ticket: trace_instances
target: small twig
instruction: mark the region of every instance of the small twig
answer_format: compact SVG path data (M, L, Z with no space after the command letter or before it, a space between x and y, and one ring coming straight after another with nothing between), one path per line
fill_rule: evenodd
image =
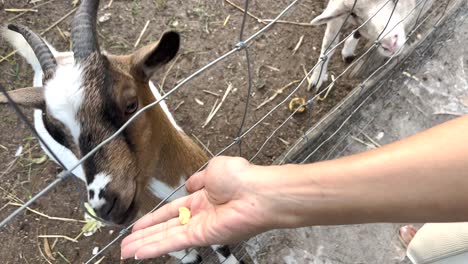
M202 145L202 146L211 156L212 157L216 156L209 150L209 149L196 135L192 133L192 135L199 144Z
M304 36L303 34L299 39L299 40L294 49L293 50L293 55L296 53L302 44Z
M9 12L33 12L37 13L39 11L36 9L20 9L12 8L10 9L4 9L4 11Z
M287 24L294 25L311 27L314 26L309 23L295 22L288 21L282 20L276 20L276 23L283 24ZM270 22L275 21L272 19L262 19L255 15L250 12L247 12L248 15L256 20L258 20L256 21L263 24L267 24ZM240 11L244 13L245 11L244 9L236 4L229 0L223 0Z
M280 137L277 138L281 141L281 142L287 146L291 145L290 144L289 142L285 140Z
M0 189L7 194L8 198L15 200L21 203L24 203L24 201L23 201L12 193L8 191L4 188L0 186ZM6 204L9 205L9 203Z
M352 139L368 147L373 149L377 147L364 141L354 136L351 136Z
M216 100L211 109L208 116L211 116L214 111L215 110L218 103L219 99L216 99Z
M45 256L41 248L40 243L38 237L39 239L39 235L36 239L36 243L39 251L41 255L46 261L47 263L52 264L49 259Z
M106 256L103 256L98 260L93 264L99 264L103 261Z
M204 104L204 102L197 98L194 98L195 102L200 105L203 106Z
M74 239L77 240L81 237L84 233L82 230Z
M220 95L214 92L207 90L203 90L203 92L204 92L211 95L218 97L220 96Z
M369 136L363 132L360 133L365 136L369 141L377 147L381 147L381 145Z
M402 74L406 76L415 80L416 81L421 82L417 77L405 71L403 71Z
M317 99L318 101L322 101L326 99L328 96L330 91L331 91L335 84L335 79L334 75L331 75L332 83L327 90L327 91L323 97L318 96Z
M268 98L258 106L255 110L257 110L259 109L268 103L272 101L279 95L283 93L284 91L285 90L291 86L299 82L300 82L300 80L296 80L289 83L277 90L275 92L272 96Z
M59 31L59 34L65 42L69 42L68 38L66 37L64 33L58 25L57 28L56 26L58 33Z
M52 251L49 243L47 238L45 237L43 238L44 242L44 249L45 253L49 259L56 260L52 253Z
M73 9L66 14L51 25L47 28L41 32L40 33L41 37L43 35L59 24L64 20L74 13L78 8L79 7L77 7Z
M230 18L230 15L228 15L224 21L223 26L223 27L226 26Z
M6 60L10 57L12 57L15 53L16 55L17 50L15 50L13 51L1 59L0 58L0 63L1 63Z
M297 25L298 26L314 27L314 25L310 24L311 23L297 22L281 20L277 20L276 23L281 24ZM272 19L263 19L259 22L266 22L264 23L275 21Z
M228 94L229 94L233 87L231 83L229 83L225 93L220 103L216 106L215 110L211 113L209 115L207 119L202 127L203 128L205 128L216 114L225 100Z
M86 221L73 219L68 218L54 217L47 215L31 208L27 207L26 209L29 211L38 215L46 218L50 220L55 220L69 222L86 223ZM19 207L23 206L22 204L13 202L9 202L8 204Z
M309 77L308 74L307 69L306 71L305 65L302 65L303 71L305 75L306 79L308 83L308 87L311 87L312 83L312 77Z
M8 151L8 148L0 144L0 148L5 149L3 150Z
M15 159L9 162L6 169L2 172L0 176L2 176L10 172L11 171L18 160L18 157L15 158Z
M244 13L245 11L244 9L236 4L229 0L225 0L225 2L226 2L240 11ZM250 12L247 12L247 14L251 17L255 19L259 22L265 24L266 24L266 22L262 22L262 19L261 19Z
M180 101L182 102L178 103L176 107L175 107L173 111L175 112L179 107L185 103L185 101Z
M40 235L37 237L42 238L62 238L72 242L77 243L78 241L74 239L64 235Z
M9 22L13 21L13 20L18 18L27 13L28 12L25 12L21 13L17 15L12 17L13 18L8 19ZM49 1L42 3L34 7L37 9L40 7L55 1L57 0L49 0Z
M273 71L279 72L281 70L277 68L269 65L262 65L265 67Z
M0 212L4 209L10 205L7 203L5 204L0 208Z
M107 3L106 8L110 8L113 2L113 0L110 0L108 4Z
M151 20L148 20L145 25L138 38L134 45L134 48L136 48L139 44L141 40L149 25L150 21Z
M66 262L69 264L73 264L59 251L56 251L59 256Z
M55 239L51 246L51 249L52 251L55 247L58 241L58 238L55 238Z

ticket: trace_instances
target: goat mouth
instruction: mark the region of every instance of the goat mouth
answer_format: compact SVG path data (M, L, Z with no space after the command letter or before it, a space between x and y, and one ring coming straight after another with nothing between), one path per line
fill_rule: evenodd
M387 57L391 57L396 55L396 52L395 52L383 47L379 47L379 51L383 56Z

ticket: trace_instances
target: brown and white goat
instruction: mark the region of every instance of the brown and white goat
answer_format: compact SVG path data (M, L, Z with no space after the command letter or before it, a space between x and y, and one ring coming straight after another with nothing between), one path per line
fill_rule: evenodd
M176 32L165 32L158 42L144 47L129 55L119 56L100 53L96 31L96 19L99 1L95 0L83 0L75 16L72 27L73 52L58 52L27 28L19 25L9 25L2 34L27 60L35 70L34 87L14 90L9 93L18 104L35 108L35 126L60 159L70 168L77 162L77 158L82 157L120 128L136 111L158 99L159 95L150 79L155 72L176 56L181 40ZM176 124L163 101L162 102L138 116L122 133L99 150L73 172L87 184L89 203L101 218L117 224L125 224L134 219L139 212L146 212L180 185L209 159L205 154ZM191 250L186 257L187 251L173 252L172 256L182 259L182 263L197 263L201 261L201 257L195 250ZM221 262L231 263L238 262L226 246L212 246ZM182 188L171 200L187 193ZM0 95L0 103L5 103L6 99Z

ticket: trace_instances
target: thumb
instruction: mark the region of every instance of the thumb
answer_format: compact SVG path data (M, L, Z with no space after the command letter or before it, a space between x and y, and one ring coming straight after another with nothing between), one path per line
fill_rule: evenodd
M196 173L189 178L186 182L186 184L185 186L188 192L191 193L195 192L204 188L205 184L205 179L206 169Z

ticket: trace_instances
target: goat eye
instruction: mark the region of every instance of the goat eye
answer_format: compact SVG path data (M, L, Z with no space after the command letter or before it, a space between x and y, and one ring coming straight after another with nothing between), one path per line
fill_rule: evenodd
M137 99L133 99L135 100L130 101L127 103L125 113L128 114L133 114L138 108L138 101Z

